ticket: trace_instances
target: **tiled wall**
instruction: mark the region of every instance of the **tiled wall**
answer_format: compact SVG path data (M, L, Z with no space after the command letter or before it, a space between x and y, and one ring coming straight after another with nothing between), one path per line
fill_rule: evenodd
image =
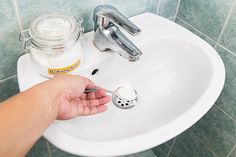
M214 47L221 57L225 65L226 71L226 79L223 91L215 104L205 116L188 130L175 138L164 144L153 149L154 153L159 157L236 157L236 0L181 0L178 10L176 21L179 24L188 29L205 40Z
M173 139L159 146L147 151L131 155L129 157L196 157L236 157L236 4L236 0L145 0L105 0L105 3L110 3L116 7L127 16L132 16L147 11L160 15L174 21L188 29L210 43L218 52L221 56L226 66L226 82L222 93L212 109L197 123L185 132ZM23 54L21 47L18 41L18 29L11 2L12 1L3 0L0 5L5 7L0 9L0 61L0 101L1 101L18 92L16 73L16 61L19 56ZM29 21L43 12L50 11L62 11L74 16L80 14L84 19L84 25L87 31L91 30L92 26L92 12L94 8L100 2L97 0L41 0L37 1L29 0L18 0L20 3L20 7L24 21L24 27L28 25ZM63 152L47 142L44 138L41 138L26 157L75 157L73 155Z
M157 14L164 17L169 19L173 21L175 21L177 15L178 9L180 2L180 0L159 0L158 3Z

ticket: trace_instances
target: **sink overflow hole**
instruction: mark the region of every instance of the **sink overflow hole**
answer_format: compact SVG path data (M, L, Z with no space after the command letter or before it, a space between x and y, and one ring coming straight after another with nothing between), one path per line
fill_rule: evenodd
M98 70L97 68L93 70L91 74L92 75L94 75L99 72L99 68Z

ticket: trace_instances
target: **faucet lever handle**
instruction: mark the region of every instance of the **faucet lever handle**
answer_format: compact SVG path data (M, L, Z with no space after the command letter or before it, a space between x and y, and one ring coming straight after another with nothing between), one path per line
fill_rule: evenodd
M102 20L97 20L101 18L104 20L104 16L105 18L107 23L110 22L114 22L112 23L117 24L124 28L128 33L134 36L139 34L141 31L141 29L139 28L132 22L118 11L115 7L108 5L100 5L96 7L94 11L94 17L93 17L95 22L100 21Z

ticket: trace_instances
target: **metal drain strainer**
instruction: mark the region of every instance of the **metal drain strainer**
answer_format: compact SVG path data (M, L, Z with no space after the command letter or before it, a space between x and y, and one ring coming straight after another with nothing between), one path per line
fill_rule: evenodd
M132 88L128 87L121 87L117 88L114 92L110 91L107 91L112 93L112 101L114 105L122 109L129 109L135 106L137 102L138 97L137 96L137 91Z
M112 101L114 105L121 109L129 109L135 106L137 102L138 98L138 95L136 90L132 88L128 87L118 87L115 91L105 90L108 92L112 94ZM86 93L90 92L94 92L98 89L94 88L86 88L85 91Z

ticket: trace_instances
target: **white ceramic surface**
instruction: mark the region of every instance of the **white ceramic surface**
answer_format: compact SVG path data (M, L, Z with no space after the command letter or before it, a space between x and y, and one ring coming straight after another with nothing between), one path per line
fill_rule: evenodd
M84 58L84 65L74 74L79 74L90 78L97 84L113 91L117 86L128 86L136 89L139 95L139 99L138 103L134 108L127 110L121 110L110 103L108 111L102 114L86 117L80 117L67 121L55 121L47 130L44 135L50 142L61 149L74 154L89 156L114 156L128 154L145 150L161 144L183 132L201 118L212 106L218 97L224 85L225 73L223 62L215 50L207 43L187 30L180 26L159 16L148 13L144 13L130 19L141 28L142 32L139 36L133 37L125 33L140 49L143 53L138 62L130 62L126 60L114 53L104 53L98 51L92 44L93 36L93 31L84 35L89 39L87 43L83 42ZM18 59L18 78L20 90L23 91L40 82L47 80L33 71L31 65L28 53ZM91 77L91 72L96 68L100 69L99 73Z

